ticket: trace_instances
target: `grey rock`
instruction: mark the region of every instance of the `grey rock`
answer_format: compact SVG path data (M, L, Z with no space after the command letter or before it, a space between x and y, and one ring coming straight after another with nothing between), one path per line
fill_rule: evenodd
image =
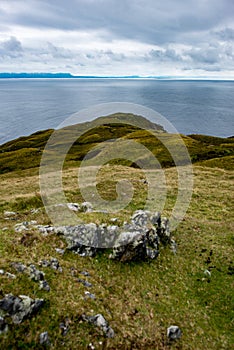
M42 289L48 292L50 291L50 287L47 281L45 280L41 280L43 281L39 281L39 289Z
M79 273L87 277L91 277L90 276L89 272L85 271L82 271Z
M8 326L4 318L0 316L0 335L6 333L7 333L8 329Z
M11 265L16 271L21 273L25 271L27 268L23 263L19 262L13 262Z
M96 298L95 294L88 292L90 291L86 291L84 292L85 296L84 299L88 299L89 298L95 300L93 299L97 299Z
M82 315L83 320L84 320L102 329L103 332L107 338L113 338L115 334L113 329L111 328L106 320L103 316L102 314L98 314L94 316L92 316Z
M80 207L80 210L83 212L91 212L93 211L93 207L91 203L89 202L83 202Z
M57 270L62 271L62 267L61 269L59 262L57 258L51 258L50 261L44 259L39 261L39 266L45 267L49 267L55 270Z
M67 318L66 317L65 321L60 323L59 325L60 331L61 329L61 334L64 336L66 336L67 332L68 334L69 328L69 319Z
M67 206L70 210L78 212L76 211L80 211L80 207L78 203L67 203Z
M49 337L48 332L44 332L40 334L39 341L41 345L48 346L50 345L50 341Z
M16 277L16 275L8 272L7 273L6 271L5 276L11 279L15 279Z
M0 269L0 275L4 275L5 273L6 272L2 269Z
M204 275L209 278L211 277L211 272L210 271L206 269L205 271L204 269Z
M12 211L4 211L4 216L7 217L12 217L17 215L17 213Z
M148 224L149 220L150 213L149 211L137 210L133 215L131 220L134 225L139 226L146 226Z
M43 281L45 276L44 272L41 271L36 268L35 265L31 264L30 263L28 270L29 276L32 280L37 281Z
M77 281L78 282L83 284L84 286L90 288L88 287L92 287L92 284L89 282L85 280L78 278Z
M182 333L179 327L174 325L173 325L167 328L167 336L169 339L169 340L173 341L178 339L181 338Z
M121 245L114 248L110 257L110 258L118 260L122 262L141 260L154 259L158 256L159 252L159 241L157 233L154 228L141 230L143 229L138 227L130 228L129 226L129 230L134 229L134 234L138 233L131 242L124 245ZM131 233L131 231L128 232Z
M53 234L54 234L55 228L53 226L47 225L46 226L42 225L37 225L34 227L38 229L40 233L42 233L43 236L47 236Z
M55 251L59 254L63 255L65 253L65 249L57 248L55 248Z
M7 294L4 298L0 300L0 316L9 316L12 318L13 322L17 324L20 323L26 318L30 317L39 311L39 310L42 306L45 300L41 299L32 299L29 297L24 295L16 296L15 296L11 294Z
M30 228L27 227L29 226L23 223L19 223L21 224L16 224L15 227L15 232L20 232L18 233L25 231L26 231Z

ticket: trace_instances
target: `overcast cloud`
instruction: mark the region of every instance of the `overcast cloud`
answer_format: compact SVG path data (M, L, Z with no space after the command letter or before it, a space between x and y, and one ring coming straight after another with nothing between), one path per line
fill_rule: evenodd
M82 0L0 0L0 72L68 72L79 75L114 75L195 76L225 78L234 78L234 0L228 0Z

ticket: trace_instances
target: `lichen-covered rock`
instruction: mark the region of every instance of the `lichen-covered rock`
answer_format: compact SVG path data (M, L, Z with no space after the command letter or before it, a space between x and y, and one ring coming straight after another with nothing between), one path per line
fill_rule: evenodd
M29 297L24 295L16 296L15 296L11 294L7 294L4 298L0 300L0 316L9 316L12 318L13 322L17 324L22 322L23 320L24 319L30 317L39 311L39 310L42 306L45 300L41 299L32 299Z
M96 314L98 315L92 316L82 315L83 320L84 320L95 325L96 326L102 329L103 332L107 338L113 338L115 334L113 329L111 328L106 320L103 316L102 314Z
M120 227L116 225L109 225L105 224L97 225L95 223L83 224L79 224L74 226L44 227L40 226L41 233L47 231L48 229L58 235L62 235L68 244L67 249L72 251L82 256L94 257L100 249L107 248L113 248L113 252L109 257L122 261L154 259L159 255L159 244L170 244L174 253L176 253L176 244L174 240L172 240L169 226L169 222L167 218L161 216L159 212L152 213L151 211L137 210L132 216L130 223L125 223Z

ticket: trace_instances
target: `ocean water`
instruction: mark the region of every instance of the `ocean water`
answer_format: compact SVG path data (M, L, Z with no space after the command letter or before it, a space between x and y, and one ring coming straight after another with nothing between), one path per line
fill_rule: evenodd
M168 81L125 79L19 79L3 79L0 82L0 144L20 136L28 135L39 130L55 128L68 117L82 109L97 104L111 102L129 102L139 104L154 109L168 119L179 132L185 134L197 133L223 137L234 136L234 82L222 81Z

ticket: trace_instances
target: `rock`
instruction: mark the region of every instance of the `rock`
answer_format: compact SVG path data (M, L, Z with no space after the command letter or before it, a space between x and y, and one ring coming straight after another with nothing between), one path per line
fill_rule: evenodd
M39 266L45 267L49 267L55 270L57 270L61 272L62 272L62 268L61 268L58 260L56 259L58 258L51 258L50 261L44 259L39 261Z
M2 269L0 269L0 275L4 275L5 271Z
M90 276L89 272L85 271L82 271L79 273L87 277L91 277Z
M96 300L96 298L95 294L90 293L89 291L85 291L84 293L85 295L84 299L90 298L94 300L95 298Z
M125 223L120 227L116 225L97 225L93 223L85 224L80 224L73 226L48 227L44 226L37 226L41 232L47 233L49 231L64 237L68 245L66 249L74 252L84 257L93 257L103 248L114 247L110 257L124 262L127 261L154 259L159 255L159 244L169 244L173 252L176 253L176 244L174 240L172 240L169 227L169 222L167 218L161 216L159 212L152 213L151 211L137 210L132 216L130 223ZM86 201L84 204L89 207Z
M90 288L88 287L92 287L92 284L89 282L85 280L78 278L77 281L78 282L83 284L84 286Z
M41 289L42 291L42 289L49 292L50 291L50 287L47 281L45 280L41 280L43 281L39 281L39 289Z
M8 326L4 318L0 316L0 335L6 333L7 333L8 329Z
M38 229L40 233L42 233L43 236L47 236L54 233L55 228L53 226L47 225L43 226L45 225L37 225L34 227Z
M98 314L94 316L90 316L82 315L83 320L87 321L87 322L91 323L100 328L101 328L106 337L111 338L113 338L115 334L114 335L114 330L110 327L108 323L105 319L102 314Z
M58 270L60 268L59 261L55 258L51 258L50 263L50 267L55 270Z
M21 273L25 271L27 268L25 265L20 262L13 262L11 265L16 271Z
M110 256L110 258L118 260L122 262L141 260L154 259L158 256L159 252L159 246L158 248L159 241L158 236L156 230L152 228L150 229L142 229L138 227L134 226L132 227L128 227L128 232L124 232L121 236L117 247L113 248L113 252ZM132 241L124 245L125 239L128 241L128 236L131 237L132 235Z
M31 264L30 263L28 270L29 276L32 280L37 281L43 281L45 276L44 272L40 271L41 270L36 269L35 265Z
M9 316L12 318L13 322L17 324L22 322L25 318L31 317L33 315L37 313L42 306L45 300L41 299L32 299L29 297L24 295L16 296L15 296L11 294L7 294L4 298L0 300L0 316Z
M134 225L139 226L146 226L148 224L150 213L149 211L138 210L132 215L132 219L131 220Z
M5 276L11 279L15 279L16 277L16 275L8 272L7 273L6 271Z
M206 269L205 271L204 269L204 275L209 278L211 277L211 272L210 271Z
M174 325L173 325L167 328L167 336L171 342L172 341L179 339L180 338L181 338L182 333L179 327Z
M15 227L15 232L20 232L27 231L28 229L28 224L26 223L18 223L20 224L16 224Z
M55 251L59 254L63 255L65 252L65 250L60 248L55 248Z
M39 341L41 345L48 346L50 345L50 342L48 332L44 332L40 334Z
M175 241L176 240L171 239L170 246L171 249L174 254L178 253L177 252L177 245Z
M81 205L80 210L83 212L92 212L93 210L92 204L89 202L83 202Z
M65 335L67 334L69 330L69 325L70 321L67 317L65 320L65 321L60 323L59 327L61 331L61 333L63 336L67 336Z
M12 217L17 215L17 213L12 211L4 211L4 216L8 218L8 217Z
M78 212L76 211L80 211L80 207L78 203L67 203L67 206L70 210Z

